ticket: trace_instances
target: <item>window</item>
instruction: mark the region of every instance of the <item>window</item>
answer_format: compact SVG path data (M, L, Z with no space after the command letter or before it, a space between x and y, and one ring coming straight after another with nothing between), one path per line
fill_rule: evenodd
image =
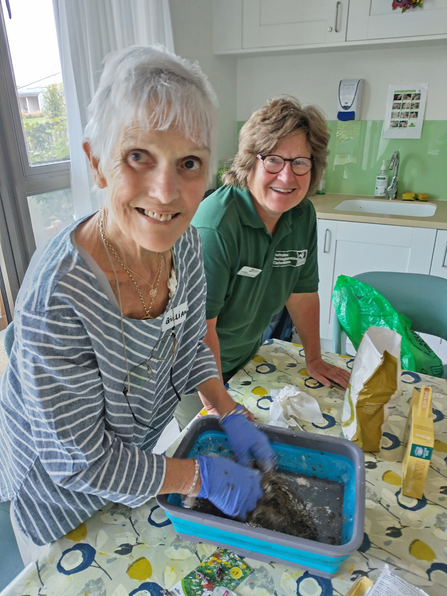
M0 226L0 248L5 268L3 272L4 286L9 287L13 301L28 263L36 246L40 247L55 233L74 219L74 211L70 188L70 161L65 102L52 0L23 0L11 3L11 19L4 0L0 0L0 146L0 178L4 179L0 187L0 209L4 211L5 219Z
M14 12L11 17L4 20L16 87L17 99L21 117L22 131L25 143L27 165L31 167L42 164L65 162L69 160L67 124L65 101L55 26L51 0L22 0L13 4Z

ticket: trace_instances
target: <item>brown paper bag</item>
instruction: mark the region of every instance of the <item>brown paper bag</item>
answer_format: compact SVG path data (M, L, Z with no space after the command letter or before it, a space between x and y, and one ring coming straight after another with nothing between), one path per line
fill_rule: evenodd
M432 401L432 387L422 386L420 392L414 387L411 407L408 415L404 441L406 448L402 466L403 472L402 494L412 498L422 499L427 475L434 446L434 435Z
M345 437L355 442L365 451L379 451L384 423L401 392L401 375L400 352L401 336L396 332L388 329L372 326L364 334L355 357L349 384L345 394L341 423L343 431Z

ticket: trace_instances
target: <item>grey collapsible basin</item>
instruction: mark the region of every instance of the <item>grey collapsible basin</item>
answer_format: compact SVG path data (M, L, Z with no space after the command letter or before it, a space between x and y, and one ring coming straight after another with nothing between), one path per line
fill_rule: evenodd
M181 495L175 494L157 496L157 500L172 522L177 533L186 539L196 542L209 542L232 550L239 555L268 562L276 562L296 565L320 576L331 577L336 574L342 564L362 543L364 528L365 482L364 454L358 446L346 439L264 425L256 425L266 433L276 454L278 469L288 476L295 476L302 496L318 525L318 541L309 540L274 531L252 526L242 522L184 508ZM191 458L200 455L215 454L226 457L233 457L227 437L219 425L219 418L215 416L203 416L192 423L174 454L178 458Z

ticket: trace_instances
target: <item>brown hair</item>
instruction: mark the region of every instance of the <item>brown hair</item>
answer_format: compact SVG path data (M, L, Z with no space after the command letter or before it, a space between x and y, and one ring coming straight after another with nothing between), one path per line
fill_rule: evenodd
M327 163L326 159L328 154L327 146L330 138L326 120L319 108L312 105L302 107L299 101L292 96L283 96L274 99L262 108L254 112L241 129L239 137L239 149L229 170L223 174L222 179L225 185L233 185L246 189L248 176L255 164L257 154L265 155L271 154L281 140L301 130L305 135L314 161L311 173L311 179L307 195L314 194Z

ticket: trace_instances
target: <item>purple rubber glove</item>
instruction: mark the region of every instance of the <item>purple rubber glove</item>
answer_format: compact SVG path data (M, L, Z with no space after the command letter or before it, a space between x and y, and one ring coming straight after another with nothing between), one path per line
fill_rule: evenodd
M275 454L269 443L267 436L245 417L244 413L244 408L238 403L234 412L221 420L221 424L228 437L231 447L235 454L237 462L244 466L250 466L250 454L255 458L262 471L270 471L275 465Z
M255 470L246 468L224 457L200 456L196 458L199 465L201 480L201 487L197 497L206 498L225 514L232 517L238 517L244 522L248 512L252 511L263 494L260 483L261 479L261 473Z

